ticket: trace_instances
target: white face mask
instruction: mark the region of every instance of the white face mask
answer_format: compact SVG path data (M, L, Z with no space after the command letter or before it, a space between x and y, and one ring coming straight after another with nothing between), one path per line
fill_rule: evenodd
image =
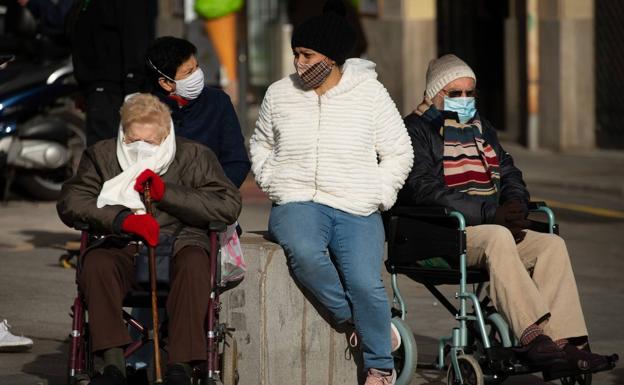
M133 164L142 161L151 157L155 155L159 147L160 146L152 144L142 141L136 141L128 144L122 143L122 145L127 151L129 155L130 160Z
M204 87L204 74L201 68L198 67L193 73L184 79L180 80L175 80L176 86L175 94L180 96L188 100L192 100L198 97L201 93Z

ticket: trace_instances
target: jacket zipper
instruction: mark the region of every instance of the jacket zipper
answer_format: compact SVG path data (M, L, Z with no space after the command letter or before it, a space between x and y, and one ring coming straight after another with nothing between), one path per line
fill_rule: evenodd
M316 144L315 157L316 165L315 170L314 183L315 187L313 196L313 200L315 199L318 191L318 182L317 177L318 179L319 157L319 145L320 139L321 117L321 97L319 94L318 99L318 119Z

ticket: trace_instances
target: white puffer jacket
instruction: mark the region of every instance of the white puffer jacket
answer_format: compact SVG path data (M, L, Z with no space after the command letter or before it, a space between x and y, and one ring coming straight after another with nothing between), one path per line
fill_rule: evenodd
M301 88L298 76L294 74L274 83L267 90L250 144L252 171L258 184L274 203L281 204L300 201L312 201L357 215L366 216L378 210L387 210L394 204L398 191L403 185L413 163L413 152L409 136L399 113L384 86L378 81L374 62L360 59L349 59L342 67L342 76L338 84L320 97L312 90L306 92Z

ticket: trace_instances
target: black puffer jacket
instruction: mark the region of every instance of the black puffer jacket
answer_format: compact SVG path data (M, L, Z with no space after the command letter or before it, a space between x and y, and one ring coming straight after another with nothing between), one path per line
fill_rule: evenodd
M493 223L497 206L483 198L463 193L455 189L447 187L444 181L443 158L443 138L440 134L440 119L434 123L412 112L404 121L411 139L414 152L414 160L413 167L403 188L399 193L397 204L402 206L425 205L436 205L449 206L461 212L464 216L468 225L475 225ZM528 191L522 177L522 173L514 164L513 158L502 147L498 141L496 131L488 121L477 116L481 120L484 140L492 146L496 153L500 162L501 180L501 188L499 198L499 205L509 200L515 199L527 204L530 198Z

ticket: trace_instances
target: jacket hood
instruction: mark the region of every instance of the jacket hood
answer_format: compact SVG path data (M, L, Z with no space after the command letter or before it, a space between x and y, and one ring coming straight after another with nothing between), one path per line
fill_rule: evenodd
M376 80L378 75L375 70L376 64L373 62L368 60L356 58L352 58L347 60L341 69L342 75L340 82L326 93L328 97L344 93L349 91L356 87L360 84L369 79Z

